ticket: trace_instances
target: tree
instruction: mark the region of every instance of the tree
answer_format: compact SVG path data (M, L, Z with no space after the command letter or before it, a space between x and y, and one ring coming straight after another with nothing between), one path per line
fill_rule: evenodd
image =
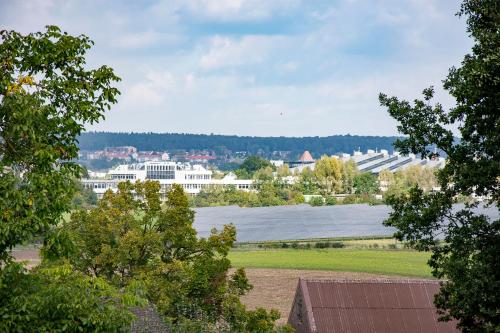
M356 195L357 194L374 194L378 192L379 190L379 184L377 178L377 177L370 173L366 172L365 173L361 173L355 176L353 182Z
M398 228L397 238L408 242L418 250L433 252L429 262L435 277L446 279L434 301L443 320L457 319L459 327L465 332L497 332L500 328L499 304L500 300L500 286L499 282L500 262L497 257L500 252L500 220L479 214L473 209L477 204L470 204L458 210L452 208L453 198L459 195L469 196L473 194L484 197L489 205L500 206L500 92L500 2L496 0L465 0L458 15L467 17L467 30L474 43L471 54L466 54L460 68L451 68L443 86L456 99L456 106L447 112L440 104L432 104L434 93L433 88L425 89L423 100L416 100L412 103L382 94L379 98L381 103L399 123L398 130L408 137L395 143L402 153L415 153L432 158L437 155L428 148L431 144L447 154L447 164L436 174L441 191L437 193L426 193L416 186L405 196L399 197L393 196L389 201L394 209L385 224ZM455 140L449 125L457 125L460 135L459 140ZM444 239L441 243L438 235Z
M59 260L64 257L76 270L88 276L95 276L118 288L129 288L144 296L174 327L184 326L187 331L196 331L195 327L227 327L236 332L244 332L249 314L238 298L252 288L242 268L229 275L230 262L226 256L237 237L234 225L226 225L220 233L214 229L208 238L198 238L193 226L194 212L188 207L188 199L181 186L175 184L167 194L165 204L160 201L160 183L152 181L142 183L120 183L116 194L108 190L99 202L98 207L88 210L80 210L72 214L71 220L55 231L66 236L70 241L66 247L47 243L44 249L44 257ZM274 319L266 324L274 327Z
M344 193L352 193L354 189L355 186L354 181L355 183L355 178L359 171L358 172L357 166L353 159L349 159L348 161L344 162L342 168L343 190Z
M256 181L259 182L267 181L271 181L274 179L273 170L270 166L266 166L268 167L265 167L255 171L252 178Z
M269 161L258 156L251 156L247 158L241 165L239 169L235 171L239 178L244 178L248 179L253 177L253 176L256 171L269 167L273 170L276 168ZM240 175L243 176L245 177L240 177Z
M318 182L320 186L321 190L324 195L329 195L337 193L342 190L342 167L343 163L339 158L333 157L329 157L325 155L321 157L321 159L317 161L314 170L314 175Z
M314 175L314 172L308 167L306 167L299 173L295 175L298 176L298 181L294 187L300 192L304 194L317 194L318 190L318 185Z
M15 246L45 232L59 221L63 212L69 209L73 192L73 179L78 178L82 169L72 161L78 157L77 139L87 123L94 123L103 117L103 113L114 103L119 92L113 85L119 79L110 68L105 66L95 69L87 69L84 56L93 43L88 37L82 35L76 37L61 32L57 27L49 26L46 31L23 35L13 31L0 30L0 318L0 332L16 332L103 331L118 332L127 327L132 318L120 300L122 294L115 294L112 287L95 278L71 273L72 269L66 266L46 267L28 271L20 264L13 262L10 251ZM70 299L76 296L82 299Z
M79 180L75 180L74 185L76 189L72 199L72 207L79 208L84 207L89 207L97 205L98 198L96 193L90 188L85 188Z

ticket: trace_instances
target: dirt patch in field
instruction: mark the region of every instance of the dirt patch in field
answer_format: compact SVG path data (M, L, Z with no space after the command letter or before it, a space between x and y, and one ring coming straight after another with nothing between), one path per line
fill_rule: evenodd
M40 258L39 251L38 249L14 249L12 252L12 256L14 257L16 261L22 261L27 262L27 267L30 268L35 266L39 264L41 260Z
M402 277L362 273L307 270L279 269L270 269L248 268L246 269L247 276L254 287L248 294L242 297L243 303L250 309L254 309L258 307L262 307L269 310L276 309L281 313L281 317L278 322L282 324L287 322L299 278L326 279L396 279ZM28 261L28 267L36 266L40 262L39 249L17 249L12 252L13 257L18 261Z
M299 278L326 279L397 279L402 277L393 276L379 275L363 273L304 270L278 269L266 269L246 268L247 276L254 287L248 294L242 297L242 301L248 308L253 309L257 307L262 307L266 309L275 309L281 312L281 316L278 323L283 324L287 322Z

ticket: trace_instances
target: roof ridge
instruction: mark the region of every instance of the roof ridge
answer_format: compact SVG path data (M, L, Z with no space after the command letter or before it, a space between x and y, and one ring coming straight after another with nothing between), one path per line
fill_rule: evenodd
M373 283L371 284L379 283L395 283L399 284L404 283L431 283L438 284L445 281L444 280L430 279L392 279L388 278L384 279L351 279L329 278L299 278L306 282L311 282L328 283L332 282L343 283Z

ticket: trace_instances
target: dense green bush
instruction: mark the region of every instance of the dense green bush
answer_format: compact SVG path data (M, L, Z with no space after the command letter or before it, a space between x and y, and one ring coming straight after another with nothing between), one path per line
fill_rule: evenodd
M324 201L323 197L315 196L310 199L308 203L312 206L315 207L319 206L323 206L325 202Z

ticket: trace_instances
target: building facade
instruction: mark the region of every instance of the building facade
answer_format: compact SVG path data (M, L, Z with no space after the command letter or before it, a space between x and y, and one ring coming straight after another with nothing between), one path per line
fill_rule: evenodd
M163 193L169 190L173 184L180 184L188 195L195 195L205 188L212 186L223 186L221 187L233 186L239 190L249 191L253 189L253 180L238 180L234 174L230 174L222 179L212 179L212 171L206 169L200 165L192 165L188 163L179 163L167 161L150 161L142 163L124 165L120 165L114 169L110 170L104 178L82 179L83 187L92 189L100 199L104 193L109 189L116 191L119 183L126 181L134 182L139 181L154 180L159 182Z

